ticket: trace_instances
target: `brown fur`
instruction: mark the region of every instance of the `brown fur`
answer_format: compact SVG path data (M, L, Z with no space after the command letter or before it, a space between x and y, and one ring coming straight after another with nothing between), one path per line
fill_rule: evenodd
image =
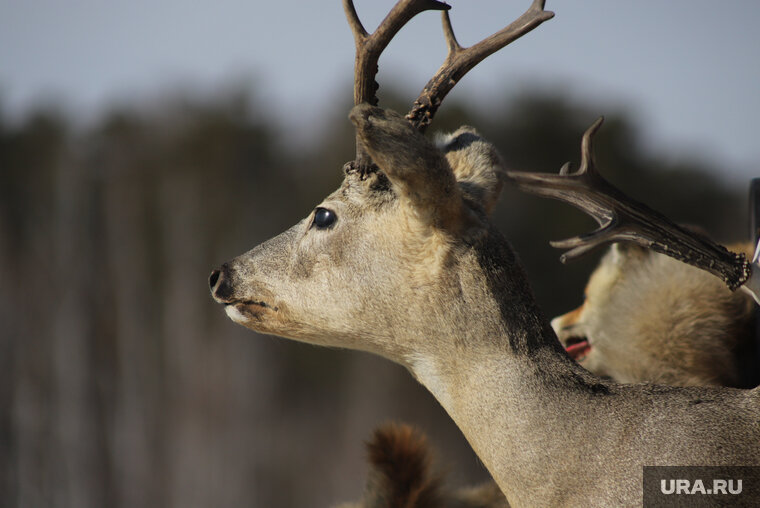
M395 508L435 508L441 506L441 500L439 480L431 471L431 458L424 435L408 425L388 424L375 430L373 437L367 444L368 457L372 470L368 478L367 491L367 498L373 500L364 506Z
M352 504L344 504L337 508L509 508L505 498L496 484L492 482L451 492L444 487L440 476L432 471L432 454L424 434L408 425L404 424L389 423L377 428L367 446L370 469L362 501Z

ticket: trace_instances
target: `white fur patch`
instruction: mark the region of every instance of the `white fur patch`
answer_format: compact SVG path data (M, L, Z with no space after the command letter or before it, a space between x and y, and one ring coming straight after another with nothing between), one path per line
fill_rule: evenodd
M250 320L233 305L227 305L225 308L225 312L232 321L239 324L245 324Z

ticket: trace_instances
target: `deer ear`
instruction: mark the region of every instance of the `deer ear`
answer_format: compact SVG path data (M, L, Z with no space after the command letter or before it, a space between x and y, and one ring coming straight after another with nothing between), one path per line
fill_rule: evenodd
M481 208L486 214L490 215L497 201L503 186L506 174L503 162L497 150L493 145L482 138L474 128L465 126L450 134L439 134L435 143L444 154L454 174L463 196L472 204Z
M402 116L392 111L363 104L353 108L349 116L356 128L357 136L372 159L388 178L402 200L419 220L439 229L450 230L458 229L462 225L464 217L464 210L461 193L448 162L440 150L416 129Z

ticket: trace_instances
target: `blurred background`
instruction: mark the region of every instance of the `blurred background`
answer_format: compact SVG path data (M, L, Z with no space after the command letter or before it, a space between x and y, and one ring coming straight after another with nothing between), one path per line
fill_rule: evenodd
M18 507L321 507L361 497L365 472L363 443L377 424L395 419L424 429L452 486L487 480L487 474L438 403L400 367L366 354L322 349L257 335L233 324L207 294L209 270L294 224L341 182L341 164L353 158L353 131L346 117L351 104L353 41L339 2L143 1L102 3L89 0L19 2L0 0L0 349L0 505ZM747 238L747 183L760 167L757 137L760 31L760 3L750 1L590 2L548 2L556 17L474 69L448 97L431 131L472 124L499 147L511 168L555 172L566 160L578 161L581 132L601 113L608 119L597 138L597 161L608 180L678 221L701 225L720 242ZM589 230L594 224L566 206L506 190L495 218L523 259L541 305L550 317L577 306L595 258L563 266L547 242ZM380 61L380 104L405 111L445 56L437 14L423 13L401 32ZM461 44L469 45L506 25L527 7L528 0L452 2L452 20ZM375 27L393 2L355 2L366 27Z

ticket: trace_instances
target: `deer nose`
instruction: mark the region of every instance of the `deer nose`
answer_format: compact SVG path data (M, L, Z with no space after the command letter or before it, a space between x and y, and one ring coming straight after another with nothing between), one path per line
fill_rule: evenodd
M227 264L221 266L221 270L213 270L209 277L209 284L212 297L219 303L229 303L233 301L232 292L232 288L230 284L230 279Z

